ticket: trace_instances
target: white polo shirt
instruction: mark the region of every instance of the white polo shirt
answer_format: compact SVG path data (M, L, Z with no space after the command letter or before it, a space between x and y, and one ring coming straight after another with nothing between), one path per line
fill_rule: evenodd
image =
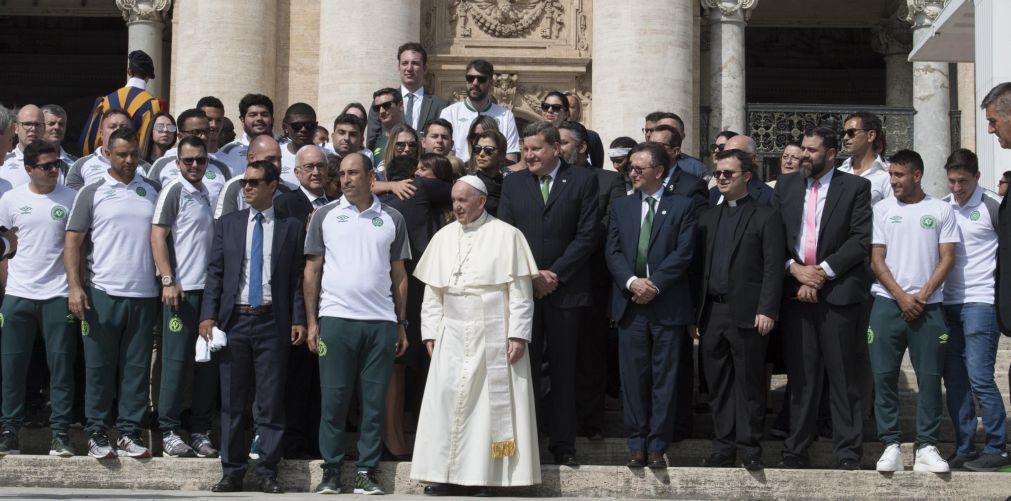
M476 118L481 115L486 115L495 119L501 132L506 139L507 145L507 153L519 153L519 138L514 115L511 111L500 105L492 103L487 109L479 112L470 106L466 100L450 105L442 110L440 117L450 122L453 129L454 150L456 156L466 163L469 158L469 146L467 142L467 135L471 125Z
M20 143L8 153L0 170L0 179L6 180L11 186L15 188L28 183L29 177L25 170L24 163L24 154Z
M906 293L915 294L928 281L940 260L939 244L961 242L954 212L948 203L928 195L916 204L904 204L894 197L885 199L873 207L874 218L872 245L884 245L887 249L886 264L898 284ZM872 293L891 299L895 299L879 281L872 286ZM937 289L927 300L927 304L940 303L943 298L943 286Z
M376 196L372 194L372 205L362 213L344 197L317 210L310 219L305 246L305 255L324 256L319 316L358 320L378 320L395 322L397 318L392 295L391 261L412 259L405 221L398 211L380 202Z
M890 176L888 172L887 165L883 160L879 154L870 167L863 172L860 176L869 180L871 184L871 204L872 206L884 199L893 196L893 191L890 182ZM838 170L854 175L852 164L852 157L846 159Z
M296 154L289 152L290 140L281 145L281 151L282 155L281 162L281 173L280 178L281 182L293 190L297 189L301 185L295 174L294 170L297 164Z
M207 166L202 183L207 189L212 205L216 202L218 196L231 176L231 172L227 165L209 157ZM176 163L177 156L169 157L165 156L158 160L153 164L146 177L160 183L165 187L174 180L181 178L179 169Z
M91 246L88 261L91 286L113 296L136 298L159 297L160 286L155 277L155 271L150 242L151 223L158 196L158 185L137 174L130 183L125 185L106 173L97 182L87 185L78 192L67 225L67 230L90 234Z
M171 182L160 192L154 212L152 224L171 227L171 244L174 278L178 287L185 291L203 290L205 284L207 267L213 235L213 211L208 188L203 183L197 188L188 181L180 178Z
M98 151L77 160L70 168L66 176L65 183L68 187L77 190L101 180L106 174L111 165L110 161L102 152L101 146ZM141 175L145 175L150 170L151 165L141 159L138 164L138 171Z
M9 228L19 227L17 254L9 260L6 294L32 300L44 300L68 296L67 278L63 261L65 232L68 216L76 195L74 190L58 184L53 191L47 194L33 193L25 183L0 197L0 225Z
M944 198L950 205L955 214L962 241L956 248L956 259L954 267L946 279L943 292L944 304L958 304L975 303L994 304L994 274L998 245L997 230L995 224L1001 199L998 195L978 185L976 189L964 206L959 206L951 194Z
M221 161L226 164L233 175L241 177L242 173L244 173L248 163L247 155L250 142L250 139L244 131L243 134L233 141L219 148L216 154L216 159ZM280 143L284 139L276 134L273 134L274 139ZM285 146L281 143L282 154Z

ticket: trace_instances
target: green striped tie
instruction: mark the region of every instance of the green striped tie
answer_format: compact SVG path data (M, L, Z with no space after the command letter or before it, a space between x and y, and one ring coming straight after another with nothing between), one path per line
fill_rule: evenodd
M551 179L552 179L550 175L541 176L541 189L542 197L545 204L548 199Z
M647 263L648 253L654 215L654 208L655 200L651 195L646 198L648 206L648 210L640 229L635 266L635 273L637 277L646 278L647 274Z

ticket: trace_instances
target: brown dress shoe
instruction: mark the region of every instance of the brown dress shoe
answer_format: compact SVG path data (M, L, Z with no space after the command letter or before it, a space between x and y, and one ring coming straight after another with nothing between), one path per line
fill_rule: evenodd
M644 468L646 463L646 456L644 452L640 450L634 450L630 452L630 459L628 460L627 467L632 468Z
M666 469L668 465L663 452L650 452L648 456L648 464L649 468L654 469Z

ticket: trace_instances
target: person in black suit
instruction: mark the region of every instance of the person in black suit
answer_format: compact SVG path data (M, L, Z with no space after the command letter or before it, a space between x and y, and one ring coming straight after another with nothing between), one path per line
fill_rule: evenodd
M747 191L750 198L755 202L763 206L772 207L775 193L771 187L762 182L758 175L757 145L752 137L738 134L727 140L722 151L737 150L743 151L750 159L755 167L747 185ZM723 195L716 185L709 190L709 206L714 207L723 202Z
M398 70L401 82L401 94L403 101L403 123L410 126L413 130L422 131L423 126L433 119L439 118L441 111L450 104L442 98L426 91L423 85L427 68L427 52L421 44L414 42L402 44L398 49ZM370 149L375 147L377 141L382 134L382 129L377 111L370 108L368 115L368 120L366 142Z
M714 173L723 203L699 217L695 265L700 266L701 286L698 290L700 353L708 386L714 425L713 452L703 465L715 467L734 466L736 453L741 450L744 468L751 470L763 469L760 441L764 430L765 398L765 357L768 338L780 310L784 258L782 217L777 210L758 203L749 196L748 185L756 172L751 156L740 150L726 150L717 154Z
M597 201L598 190L596 176L589 170L569 165L560 159L560 139L558 130L548 122L536 122L523 129L523 156L528 169L505 177L498 212L500 219L518 228L524 235L535 257L541 274L533 280L535 305L532 346L530 350L535 390L540 388L539 380L542 355L548 357L552 391L539 414L545 417L550 438L549 446L556 464L576 466L574 441L576 429L575 378L582 309L591 305L591 285L589 261L600 237Z
M869 262L872 221L869 180L834 169L838 140L836 133L825 126L806 130L803 138L800 171L779 177L776 189L786 236L787 272L784 282L782 319L784 352L790 384L790 433L784 443L782 466L789 468L806 468L809 464L807 449L815 438L815 427L824 377L828 378L830 408L833 427L834 451L839 468L849 470L859 468L862 451L862 427L863 405L859 383L864 379L856 363L859 347L866 337L860 326L861 303L867 300L872 279Z
M306 459L318 456L319 391L318 356L311 352L304 343L290 348L285 389L285 409L284 458L289 459ZM302 223L304 229L312 213L329 202L324 189L328 180L328 167L326 155L322 149L314 145L306 145L296 152L294 173L300 184L299 188L278 196L274 201L275 214L279 217L290 217Z
M279 181L277 168L267 160L249 163L242 180L243 196L250 208L225 215L216 221L201 311L200 336L211 339L213 328L217 327L227 333L227 346L221 350L221 457L224 476L211 490L215 492L241 492L247 463L247 441L242 424L242 416L250 388L255 381L255 395L259 409L256 426L260 439L260 458L255 468L262 490L267 493L283 493L276 479L277 465L281 457L283 431L285 426L284 395L290 345L299 346L306 341L306 323L302 287L304 264L303 248L306 232L302 222L290 217L278 217L271 203ZM226 259L226 256L242 256L242 259ZM255 374L254 382L247 380L250 374Z
M609 218L606 256L612 280L611 318L618 322L620 371L624 394L624 422L630 434L628 441L630 452L629 467L640 468L648 464L650 468L667 468L665 452L672 442L682 350L688 345L683 338L688 338L687 326L695 321L688 275L694 249L696 217L689 198L664 190L662 182L671 159L662 146L644 142L630 151L631 176L637 192L614 201Z

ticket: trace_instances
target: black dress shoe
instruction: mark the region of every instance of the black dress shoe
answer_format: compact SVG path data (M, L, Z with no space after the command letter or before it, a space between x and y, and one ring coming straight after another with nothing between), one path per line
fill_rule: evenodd
M764 464L760 456L751 456L753 457L744 458L742 462L743 467L747 470L751 471L764 470Z
M241 492L243 488L241 479L236 479L226 475L217 483L212 486L211 491L219 493L236 492Z
M474 486L467 489L467 495L473 497L495 497L490 487L482 486Z
M727 455L719 453L714 453L702 461L702 467L719 468L723 468L732 467L734 462L733 458Z
M275 477L264 477L260 479L260 487L262 492L272 494L283 494L284 492L278 483Z
M554 459L555 464L558 465L573 467L578 467L579 465L574 453L558 453L560 454L555 454Z
M665 469L669 466L664 456L663 452L650 452L648 456L648 467L652 469Z
M848 471L854 471L860 469L860 464L857 460L849 458L846 458L839 460L837 465L838 469Z
M646 464L646 457L644 452L640 450L634 450L630 452L630 457L627 463L627 468L644 468Z
M793 455L784 455L778 467L788 469L805 469L809 468L809 461L806 457Z
M426 485L424 488L424 494L428 496L455 496L462 495L462 490L459 485L444 483L432 483Z

